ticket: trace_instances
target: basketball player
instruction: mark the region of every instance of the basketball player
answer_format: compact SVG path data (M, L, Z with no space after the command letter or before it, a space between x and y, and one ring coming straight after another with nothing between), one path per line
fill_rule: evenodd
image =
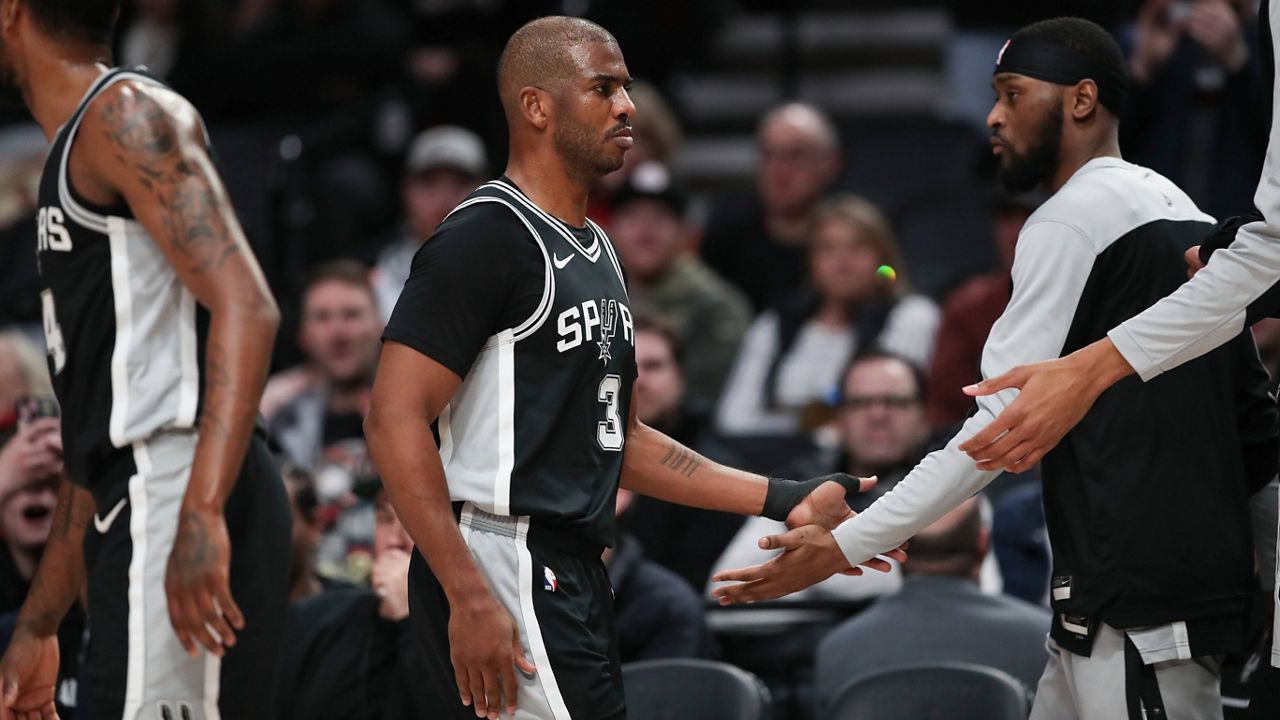
M1115 387L1042 464L1045 512L1053 556L1051 598L1055 614L1050 633L1048 664L1037 691L1032 720L1221 719L1218 656L1243 648L1243 620L1255 590L1248 500L1277 472L1277 414L1250 334L1237 332L1229 344L1147 385L1131 381ZM1002 177L1012 191L1044 186L1055 193L1029 218L1019 236L1011 301L986 341L982 363L985 374L1081 348L1187 280L1182 255L1213 229L1212 220L1165 177L1121 160L1116 134L1128 84L1122 53L1105 30L1087 21L1063 17L1019 29L1001 51L992 81L998 98L988 119ZM902 541L992 481L998 472L980 470L959 447L1012 398L1006 394L980 399L977 412L944 449L930 455L889 493L833 532L805 527L765 542L789 551L764 566L721 574L717 579L747 581L715 591L726 600L755 600L792 592Z
M419 251L387 329L365 434L388 493L418 550L410 567L410 618L432 673L424 679L440 702L422 716L445 719L518 713L518 718L604 720L625 717L610 585L600 555L614 536L614 501L618 485L678 503L830 526L847 516L844 486L821 478L803 482L769 480L713 464L635 420L633 399L635 326L622 268L607 235L585 216L588 191L601 176L622 166L636 109L627 94L630 77L615 39L600 26L574 18L547 17L525 25L511 37L499 61L498 84L509 127L511 153L504 177L483 185L457 207ZM848 490L858 490L857 479L841 476ZM888 565L879 559L867 565L885 571ZM438 420L438 447L430 425Z
M254 420L278 320L278 312L244 237L213 164L202 120L188 102L140 70L109 67L112 28L119 11L119 0L0 0L0 74L7 89L17 89L52 144L39 189L38 248L48 362L62 414L66 473L50 539L0 669L3 686L0 719L52 717L59 620L86 584L91 633L79 684L77 719L268 718L288 573L289 509L264 442L254 434Z

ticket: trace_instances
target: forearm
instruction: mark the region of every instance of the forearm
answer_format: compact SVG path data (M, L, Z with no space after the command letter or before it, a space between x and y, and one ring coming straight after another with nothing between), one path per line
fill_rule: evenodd
M84 582L83 540L85 531L95 511L95 503L89 491L75 485L65 478L60 483L58 500L49 537L26 599L19 613L17 625L40 635L52 635L79 594Z
M212 311L205 360L205 391L193 469L184 500L184 507L221 510L231 492L245 456L254 425L259 401L264 387L279 314L269 297L256 301L238 302Z
M421 415L383 410L376 405L365 422L365 432L371 457L382 478L383 484L401 522L442 586L452 607L471 598L489 596L491 592L464 542L455 519L440 456L430 429L429 420Z
M658 431L636 422L627 439L621 481L622 487L644 495L687 506L758 516L763 510L768 484L767 479L762 476L730 468L711 461L687 448Z

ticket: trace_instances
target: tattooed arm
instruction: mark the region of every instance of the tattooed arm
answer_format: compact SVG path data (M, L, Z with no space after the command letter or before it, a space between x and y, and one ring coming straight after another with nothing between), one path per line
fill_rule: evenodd
M0 718L14 717L11 713L30 713L34 718L43 710L52 708L59 661L56 632L63 617L77 598L84 581L83 536L96 508L90 492L64 478L61 482L50 534L28 594L19 613L12 639L0 663L0 682L2 689L0 700Z
M86 112L70 161L71 178L80 192L107 204L124 200L178 274L180 281L211 314L205 359L204 395L195 459L180 514L177 534L165 578L171 621L183 645L193 655L199 643L218 656L235 641L233 628L243 627L243 618L229 591L230 547L222 511L246 454L280 315L236 218L225 189L209 157L201 120L189 103L171 91L146 83L125 81L106 90Z
M828 478L811 480L804 484L768 479L762 476L727 467L707 459L638 420L635 414L636 403L633 392L620 486L630 490L677 504L749 515L767 514L780 520L784 515L789 526L796 526L816 523L832 529L851 514L845 500L845 487L837 482L822 482ZM874 484L874 480L863 480L860 485L863 492ZM846 478L851 490L860 487L854 478Z

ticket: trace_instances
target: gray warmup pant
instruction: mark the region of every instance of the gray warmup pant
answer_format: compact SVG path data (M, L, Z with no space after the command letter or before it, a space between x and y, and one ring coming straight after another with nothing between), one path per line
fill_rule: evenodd
M1124 632L1099 623L1091 655L1087 658L1062 649L1050 638L1047 643L1050 659L1038 687L1030 720L1143 720L1149 717L1144 707L1135 714L1130 710L1143 707L1140 684L1134 664L1136 650ZM1165 711L1160 720L1222 720L1223 712L1219 687L1219 660L1215 657L1167 660L1143 666L1142 671L1153 671ZM1126 645L1131 656L1126 659Z

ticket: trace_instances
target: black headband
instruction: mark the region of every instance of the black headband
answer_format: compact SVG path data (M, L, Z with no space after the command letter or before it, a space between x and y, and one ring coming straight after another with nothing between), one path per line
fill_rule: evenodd
M1005 43L998 57L994 73L1014 73L1060 85L1074 85L1084 79L1093 80L1098 89L1099 101L1118 117L1123 114L1129 90L1129 81L1125 72L1095 61L1080 53L1055 44L1034 39L1011 39Z

